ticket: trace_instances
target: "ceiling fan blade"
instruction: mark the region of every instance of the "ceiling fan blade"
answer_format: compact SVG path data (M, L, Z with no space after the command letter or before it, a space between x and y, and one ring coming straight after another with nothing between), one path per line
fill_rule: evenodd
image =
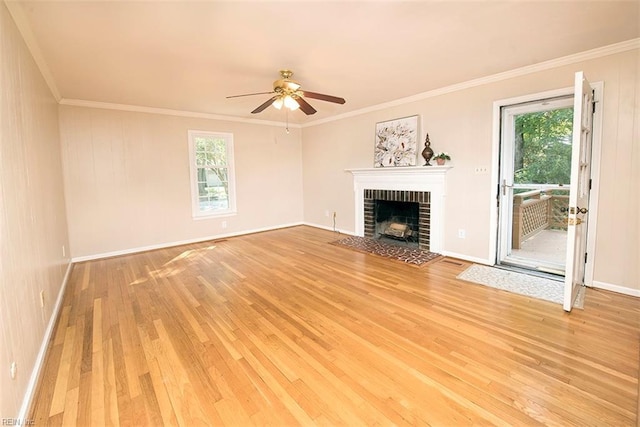
M253 93L238 95L228 96L226 97L227 99L234 98L249 96L258 95L269 94L276 93L273 91L268 91L270 92L265 92Z
M254 114L259 113L261 112L271 105L279 96L277 95L271 98L259 106L250 113Z
M301 97L294 97L294 98L299 105L301 110L307 115L311 115L316 113L318 111L313 107Z
M305 91L299 91L301 92L303 96L316 99L334 103L343 104L346 102L344 98L337 97L308 91L304 90Z

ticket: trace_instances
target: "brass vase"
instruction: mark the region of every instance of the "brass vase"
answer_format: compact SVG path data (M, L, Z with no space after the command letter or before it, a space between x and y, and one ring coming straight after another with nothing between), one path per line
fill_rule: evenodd
M421 154L423 158L424 158L426 163L425 162L424 166L431 166L430 161L434 155L434 151L430 148L430 143L429 136L427 133L425 143L424 142L425 147Z

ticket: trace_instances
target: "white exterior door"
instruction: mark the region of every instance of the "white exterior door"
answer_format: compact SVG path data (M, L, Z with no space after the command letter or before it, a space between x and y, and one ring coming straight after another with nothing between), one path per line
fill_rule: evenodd
M593 89L581 71L575 74L574 110L571 177L571 184L570 188L567 237L567 250L563 309L571 312L579 288L584 285L586 259L587 223L590 190L593 117Z

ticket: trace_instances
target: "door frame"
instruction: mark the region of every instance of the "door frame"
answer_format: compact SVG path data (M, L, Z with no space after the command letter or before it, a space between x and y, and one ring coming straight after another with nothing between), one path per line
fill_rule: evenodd
M497 261L497 253L499 210L498 203L500 192L499 176L500 168L501 107L544 99L570 95L574 95L574 86L524 95L516 97L497 100L493 102L492 152L490 214L490 242L489 261L491 265L495 265ZM599 193L600 159L601 154L603 103L603 91L604 85L602 81L590 83L594 90L594 99L596 106L593 121L593 132L591 166L592 187L590 191L589 208L589 215L587 219L587 251L588 255L585 270L585 278L584 282L586 286L592 286L596 245L597 217Z

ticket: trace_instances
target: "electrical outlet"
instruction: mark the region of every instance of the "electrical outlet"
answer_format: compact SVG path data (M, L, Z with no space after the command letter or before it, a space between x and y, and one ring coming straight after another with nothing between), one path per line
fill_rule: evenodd
M226 228L227 228L227 221L222 221L221 226L223 229Z
M488 173L488 167L484 166L478 166L474 168L475 175L476 174L484 174Z
M459 229L458 232L458 238L463 239L467 238L466 237L466 231L463 229Z
M44 308L45 306L45 299L44 290L41 290L40 293L40 300L41 308Z
M12 362L10 366L10 373L11 379L15 379L17 374L17 366L16 362Z
M325 210L325 215L326 217L330 217L330 212L329 210Z

